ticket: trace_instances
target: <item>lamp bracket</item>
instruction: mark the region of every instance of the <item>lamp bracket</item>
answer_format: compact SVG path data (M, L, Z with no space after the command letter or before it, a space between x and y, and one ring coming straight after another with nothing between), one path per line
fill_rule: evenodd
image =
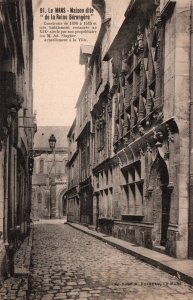
M42 155L43 154L48 154L46 155L51 154L54 152L52 150L48 151L40 150L35 150L32 149L28 150L28 155L31 157L37 157Z

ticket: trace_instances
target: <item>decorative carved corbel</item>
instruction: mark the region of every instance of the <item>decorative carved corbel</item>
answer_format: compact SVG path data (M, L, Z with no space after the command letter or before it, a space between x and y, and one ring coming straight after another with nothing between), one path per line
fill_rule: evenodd
M153 150L152 149L149 143L147 143L146 153L147 152L152 153Z
M164 155L164 160L169 160L169 151L166 151Z
M130 136L132 140L135 140L135 135L132 129L130 131Z
M125 86L125 75L123 71L120 76L120 82L122 87L124 88Z
M99 120L96 120L96 129L99 130L100 128L100 124Z
M156 137L157 135L157 140L161 142L162 143L163 143L164 137L162 132L160 131L158 131Z
M143 52L144 49L143 36L141 29L141 27L142 26L138 25L137 32L137 40L138 50L139 52Z
M142 156L146 155L145 154L142 148L140 146L139 151L140 155Z
M131 56L135 51L135 43L133 41L132 44L130 52Z
M114 144L113 149L114 153L118 153L117 152L118 148L117 150L117 146L118 145Z
M7 123L7 127L10 128L13 121L15 117L16 113L17 112L15 108L9 108L7 111L7 121L6 119Z
M122 168L123 166L123 165L120 159L119 162L119 167Z
M129 72L129 66L127 62L127 56L125 53L122 58L122 66L121 71L124 75L125 74Z
M154 4L155 6L159 6L160 4L160 0L154 0Z
M157 141L157 135L156 137L157 133L155 129L153 131L153 137L152 137L154 141Z
M16 115L17 111L14 107L10 107L12 108L8 108L2 113L0 125L0 150L1 152L2 148L3 143L6 139L8 135L13 121Z
M163 121L164 115L162 111L156 111L155 113L154 111L153 117L157 124L158 123L160 122Z
M113 86L116 88L118 88L119 84L119 76L116 74L114 74L113 77Z
M160 11L160 7L158 3L158 7L156 9L156 26L159 27L161 26L162 22ZM159 2L158 0L156 1Z
M150 118L149 117L145 119L147 120L144 122L146 122L146 126L150 126L151 124Z
M156 132L155 130L154 132L154 136L153 137L156 142L155 146L157 147L161 147L163 144L164 137L162 132L160 131Z
M122 144L121 139L120 141L119 139L117 143L117 144L119 148Z
M8 131L8 129L4 126L3 125L0 129L0 152L2 149L3 143L6 139Z
M142 125L138 125L138 129L141 136L143 136L145 133L145 131Z
M166 128L168 135L168 141L170 142L174 142L174 136L172 134L171 129L169 125L170 124L166 124Z
M107 106L107 111L110 116L112 116L112 102L109 98Z
M169 182L168 186L167 187L170 192L171 194L174 188L174 183L173 182Z
M148 194L151 195L153 191L153 186L149 186L147 190Z
M7 128L3 126L0 131L0 151L1 151L3 146L3 142L6 140L8 133L8 129Z
M124 137L124 139L123 137L124 145L128 145L129 141L128 137Z

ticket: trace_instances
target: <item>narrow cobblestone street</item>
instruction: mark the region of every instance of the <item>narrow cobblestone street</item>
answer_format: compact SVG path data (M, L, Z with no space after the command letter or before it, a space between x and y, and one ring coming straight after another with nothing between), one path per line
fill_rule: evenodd
M108 300L113 299L149 299L193 299L193 288L186 284L160 270L146 264L127 254L125 254L116 249L65 224L36 224L34 227L34 237L32 255L32 265L31 269L29 299L34 300L86 299L104 299Z

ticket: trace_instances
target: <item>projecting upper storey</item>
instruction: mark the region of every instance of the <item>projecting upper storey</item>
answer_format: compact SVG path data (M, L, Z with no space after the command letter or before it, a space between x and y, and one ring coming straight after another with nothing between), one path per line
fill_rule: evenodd
M181 128L182 132L186 131L190 99L189 90L189 72L190 34L189 30L190 6L190 1L158 1L152 0L148 1L136 0L129 3L123 0L123 6L117 5L116 15L114 11L115 1L93 1L93 5L100 11L102 3L106 13L102 15L102 25L90 61L93 79L92 88L92 102L95 112L99 102L104 95L105 88L109 85L109 92L111 95L109 98L108 93L104 102L108 103L108 107L112 107L114 103L109 101L113 93L115 98L115 111L113 111L113 118L115 119L114 138L115 152L144 134L159 123L165 122L173 117L181 122L177 125Z

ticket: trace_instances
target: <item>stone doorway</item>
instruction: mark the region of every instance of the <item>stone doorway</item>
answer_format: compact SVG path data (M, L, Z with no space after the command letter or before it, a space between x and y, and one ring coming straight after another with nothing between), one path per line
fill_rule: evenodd
M153 219L154 225L152 234L153 244L156 247L166 247L167 241L167 236L169 223L170 211L171 194L168 187L169 181L169 175L167 166L163 158L158 154L158 155L152 166L150 181L152 193L151 197L153 208Z

